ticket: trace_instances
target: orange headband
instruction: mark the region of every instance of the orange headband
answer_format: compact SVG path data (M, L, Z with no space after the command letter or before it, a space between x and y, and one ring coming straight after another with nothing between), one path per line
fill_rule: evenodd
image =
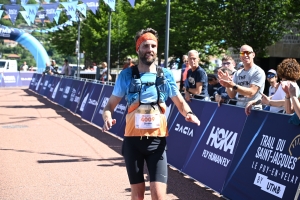
M142 43L147 40L154 40L157 44L157 39L152 33L148 32L140 36L136 43L136 51L138 51L139 47L141 44Z

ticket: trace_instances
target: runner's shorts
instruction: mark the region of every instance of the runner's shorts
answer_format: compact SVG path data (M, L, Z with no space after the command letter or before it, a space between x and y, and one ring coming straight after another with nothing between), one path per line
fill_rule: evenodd
M147 166L149 173L150 178L150 182L158 182L167 183L167 179L168 173L167 167L166 148L167 150L166 141L166 137L124 137L122 148L122 155L124 156L125 162L130 184L135 184L144 182L144 171L143 173L144 165L144 161L146 161Z

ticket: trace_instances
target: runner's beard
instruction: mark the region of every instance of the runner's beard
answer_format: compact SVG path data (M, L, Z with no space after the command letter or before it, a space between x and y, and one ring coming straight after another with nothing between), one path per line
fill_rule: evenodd
M145 65L146 65L150 66L155 60L156 59L156 55L154 55L151 57L147 58L145 53L144 55L140 57L141 62Z

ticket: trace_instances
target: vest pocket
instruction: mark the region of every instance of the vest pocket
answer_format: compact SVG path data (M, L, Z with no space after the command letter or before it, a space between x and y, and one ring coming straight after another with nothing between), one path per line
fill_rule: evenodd
M133 79L130 84L129 91L129 93L136 93L140 91L141 89L141 83L140 79Z

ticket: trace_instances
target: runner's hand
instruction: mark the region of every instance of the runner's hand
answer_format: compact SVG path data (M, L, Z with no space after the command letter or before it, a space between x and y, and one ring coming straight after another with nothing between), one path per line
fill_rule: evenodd
M187 116L185 118L186 121L194 123L198 125L199 126L200 126L200 122L196 115L192 114L187 114Z
M105 120L104 123L102 131L108 131L115 123L116 125L116 119L110 119L112 118Z

